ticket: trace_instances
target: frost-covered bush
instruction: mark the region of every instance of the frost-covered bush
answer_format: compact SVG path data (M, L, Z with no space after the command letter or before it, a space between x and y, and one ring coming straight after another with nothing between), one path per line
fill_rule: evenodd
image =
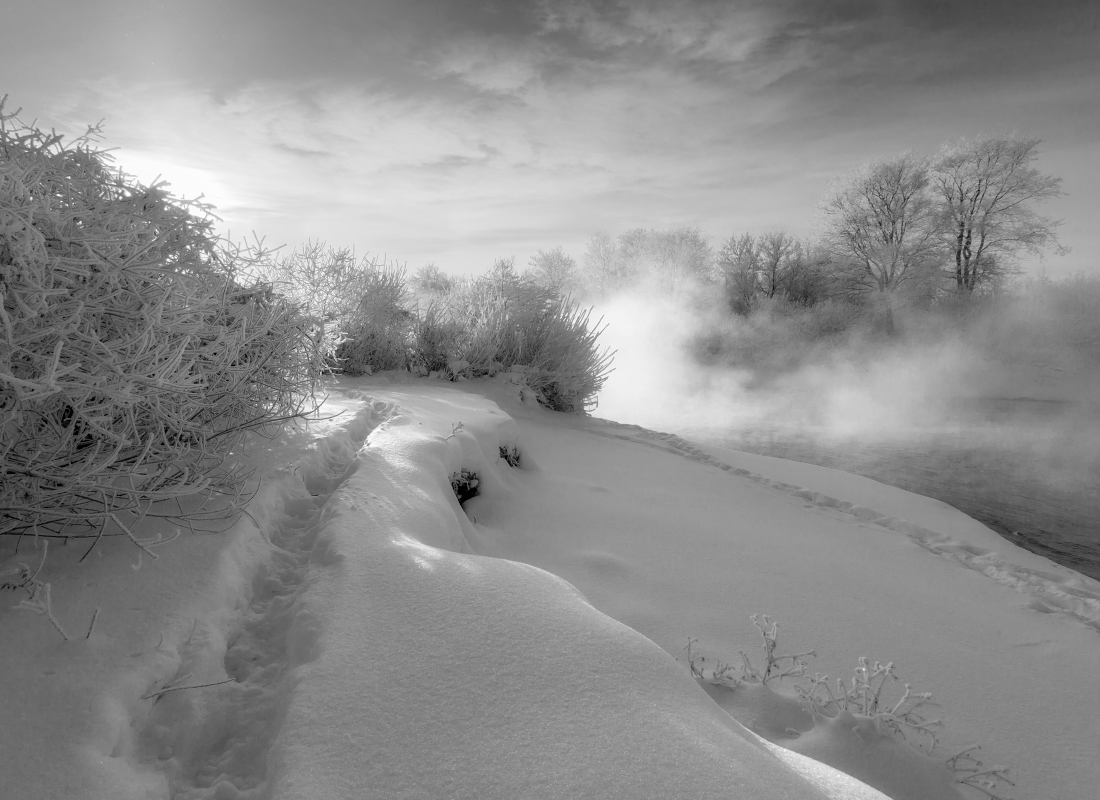
M377 370L405 369L408 365L408 351L409 341L414 325L414 316L406 307L405 269L392 265L371 263L364 266L355 287L355 302L343 322L343 339L336 352L338 364L344 372L352 375L367 374Z
M454 356L469 363L473 375L483 375L521 365L526 384L534 391L542 404L556 411L582 412L600 389L609 373L613 354L599 349L597 341L602 329L591 322L590 313L550 290L523 278L505 276L505 280L484 278L466 282L457 288L448 299L446 313L462 332L456 343Z
M409 359L410 369L416 373L425 375L446 370L448 363L453 363L453 354L462 338L461 324L449 317L444 304L439 301L431 301L426 306L417 310L413 317Z
M162 183L146 186L110 166L110 157L94 148L98 127L66 146L61 137L23 124L0 106L0 534L90 536L132 534L133 524L150 513L175 514L153 503L195 494L239 496L244 479L226 459L242 434L298 415L311 404L320 364L307 320L267 285L244 283L240 273L269 257L262 247L235 248L214 235L211 206L172 197Z
M334 367L336 363L336 349L343 340L342 320L349 314L353 303L358 272L355 257L349 249L336 249L328 247L322 242L309 242L288 255L270 260L257 266L256 277L272 284L276 292L293 302L310 322L312 336L319 346L327 366Z
M313 334L323 352L326 366L333 371L362 374L377 370L405 368L407 361L407 341L412 325L413 316L406 307L405 273L401 267L368 257L357 260L351 248L334 248L322 242L310 242L284 257L266 262L254 271L257 276L271 283L277 292L293 302L310 321Z
M611 354L598 348L599 324L591 325L590 314L554 291L516 274L510 260L500 260L490 273L477 279L448 280L434 267L421 269L411 281L414 294L410 294L404 268L367 259L357 263L350 252L313 243L283 259L265 264L259 274L296 305L312 323L312 329L333 370L355 375L402 368L421 375L436 373L453 379L492 375L520 364L525 381L544 405L558 411L583 411L601 388L610 370Z

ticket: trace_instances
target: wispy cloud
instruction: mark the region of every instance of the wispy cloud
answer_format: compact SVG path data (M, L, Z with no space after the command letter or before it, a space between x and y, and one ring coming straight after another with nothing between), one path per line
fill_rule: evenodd
M594 230L696 223L717 236L775 223L808 233L816 203L829 177L871 157L934 147L946 138L1018 127L1048 138L1052 164L1093 137L1100 115L1092 76L1100 60L1087 46L1088 5L1045 18L1025 3L967 4L965 12L936 0L863 1L771 0L539 0L487 3L480 0L320 0L311 4L198 0L189 5L112 0L95 14L83 7L50 21L50 0L41 0L41 12L22 5L14 17L29 33L0 54L0 74L18 77L7 90L50 123L74 132L105 116L108 145L119 146L119 163L145 180L163 172L181 195L207 194L236 235L254 228L283 243L319 238L463 271L480 269L498 255L524 255L561 242L578 255ZM55 66L63 43L70 67Z

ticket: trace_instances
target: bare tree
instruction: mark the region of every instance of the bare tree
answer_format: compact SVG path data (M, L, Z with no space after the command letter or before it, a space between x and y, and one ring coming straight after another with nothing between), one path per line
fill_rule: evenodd
M722 277L728 304L735 313L746 315L752 310L758 288L758 274L760 262L760 249L758 241L753 235L747 233L740 236L732 235L724 242L717 256L717 268Z
M786 266L781 277L782 291L789 302L808 307L827 297L830 292L830 281L827 273L830 263L828 253L819 245L812 242L795 240L787 259Z
M629 230L615 238L603 232L591 236L584 258L584 276L592 294L605 295L638 283L647 278L663 289L673 294L679 293L688 282L712 280L714 270L714 255L706 236L697 227L686 226L665 230L638 228Z
M766 298L772 298L781 292L797 243L787 232L781 229L772 229L759 236L759 256L758 285L761 292Z
M1011 271L1021 251L1041 256L1043 248L1051 246L1064 253L1053 231L1062 223L1037 214L1031 207L1032 203L1061 196L1060 178L1042 174L1033 166L1041 140L997 136L958 140L943 146L932 167L932 179L945 215L944 241L952 257L953 278L958 291L969 293Z
M646 275L654 281L656 285L674 295L682 291L685 286L694 281L708 281L712 276L714 261L713 252L706 237L697 226L685 226L668 230L634 229L619 236L619 250L636 276Z
M563 247L559 245L549 250L540 249L529 261L530 273L535 281L558 294L566 293L576 288L578 279L578 267L575 259L565 253Z
M715 256L707 237L697 226L685 226L660 233L658 241L662 258L662 271L674 289L682 288L684 284L690 281L710 282L715 276Z
M445 273L433 263L429 263L416 271L412 277L411 282L415 290L427 294L442 295L448 293L454 287L454 279Z
M503 294L509 294L520 284L522 279L515 269L515 257L497 258L483 278L495 289Z
M608 233L601 231L592 235L587 245L583 260L583 273L585 289L587 293L597 297L605 296L622 287L630 276L626 273L624 260L621 256L615 239Z
M933 267L941 243L942 215L929 190L929 161L908 152L894 158L873 163L854 172L826 200L824 209L827 219L827 240L838 262L853 267L850 274L854 289L873 292L872 303L888 331L893 331L893 310L898 289Z

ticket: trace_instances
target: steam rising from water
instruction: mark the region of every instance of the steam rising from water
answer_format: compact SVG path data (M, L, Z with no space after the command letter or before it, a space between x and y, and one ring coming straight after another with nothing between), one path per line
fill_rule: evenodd
M647 426L731 428L763 424L814 428L819 435L832 437L862 435L876 438L906 435L916 428L951 427L956 416L952 409L980 397L1025 397L1040 391L1038 376L988 363L959 336L944 336L908 346L859 332L818 346L813 352L789 353L800 344L783 326L792 327L798 322L778 318L763 332L760 323L731 316L721 311L712 287L696 287L673 296L641 288L619 294L597 309L609 326L601 339L617 351L615 369L599 399L600 415ZM762 360L759 346L743 364L702 364L694 357L719 331L727 341L765 341ZM770 363L769 346L779 352L778 361L801 360L795 365Z
M599 397L596 415L746 450L807 461L859 473L949 502L1017 542L1100 579L1100 375L1076 354L1037 348L1021 334L1018 342L984 318L960 329L938 324L932 316L911 315L903 320L905 335L890 339L864 329L815 344L796 334L797 319L780 315L763 321L728 316L714 287L696 286L674 293L650 285L618 294L595 309L609 325L601 340L617 351L614 370ZM706 364L709 343L721 340L726 350Z

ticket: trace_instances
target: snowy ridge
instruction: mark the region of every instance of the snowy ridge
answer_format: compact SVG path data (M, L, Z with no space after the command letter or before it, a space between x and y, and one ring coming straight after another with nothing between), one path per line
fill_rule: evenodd
M362 796L402 798L618 797L622 798L709 797L880 800L884 796L841 772L770 745L741 726L706 697L681 664L644 636L596 610L567 581L529 565L471 554L477 533L451 491L449 476L461 467L478 474L485 497L506 496L519 473L499 456L501 445L522 444L515 421L485 398L450 390L385 393L396 405L360 451L355 468L332 498L333 511L321 534L333 568L307 590L305 604L318 621L308 649L315 659L301 667L272 756L270 796L222 784L215 800L262 797L294 799ZM377 409L383 404L367 395L348 395Z
M1031 608L1042 613L1061 613L1073 617L1100 632L1100 583L1076 572L1066 576L1007 562L994 551L961 542L948 535L900 518L816 491L774 479L724 462L677 435L655 431L639 426L601 420L592 432L656 445L689 459L710 465L780 491L816 506L842 512L885 529L904 534L925 549L951 559L1000 583L1032 597Z

